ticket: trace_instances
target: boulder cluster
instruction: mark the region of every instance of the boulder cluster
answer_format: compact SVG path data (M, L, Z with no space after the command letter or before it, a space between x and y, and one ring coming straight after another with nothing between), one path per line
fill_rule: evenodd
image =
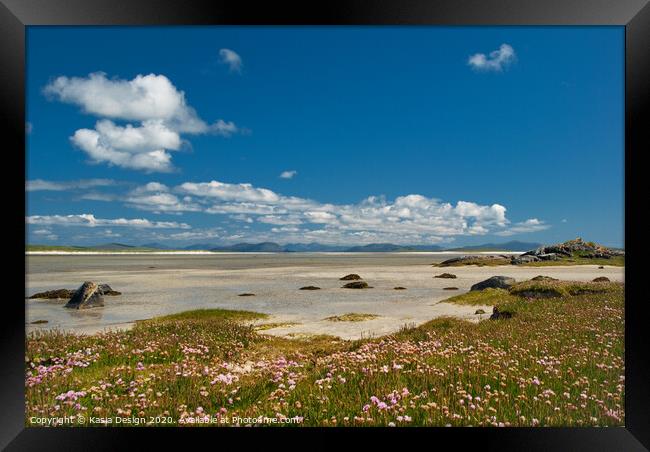
M525 253L511 260L513 264L517 264L549 260L554 261L577 255L583 258L592 259L609 259L616 256L625 256L625 251L605 247L591 242L586 242L580 238L567 241L563 243L547 246L543 246Z
M82 309L94 307L104 306L104 296L114 296L121 295L121 292L115 291L107 284L100 284L90 281L86 281L77 289L57 289L37 293L29 297L31 299L66 299L70 300L65 304L65 308Z

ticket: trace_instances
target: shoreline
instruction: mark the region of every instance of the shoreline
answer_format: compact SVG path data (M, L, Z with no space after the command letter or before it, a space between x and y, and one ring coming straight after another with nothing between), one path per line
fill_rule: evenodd
M293 255L330 255L334 256L357 255L379 255L383 254L398 255L490 255L494 254L505 255L517 255L522 254L526 251L473 251L469 252L453 251L404 251L370 252L347 252L343 251L337 252L249 252L223 251L189 251L191 250L167 251L162 250L158 251L25 251L25 255L217 255L280 255L284 256Z
M84 280L105 282L122 292L121 296L107 298L105 307L78 311L65 310L61 302L26 299L26 331L55 329L91 334L108 329L130 329L135 321L199 309L247 310L269 315L268 322L293 325L267 329L263 333L283 336L293 334L328 334L347 339L384 335L398 330L405 324L419 325L440 317L453 317L470 320L480 320L475 314L476 308L439 303L451 296L467 292L473 284L495 275L511 276L520 282L541 274L565 280L590 281L597 276L607 276L613 281L624 282L625 267L607 267L600 269L594 265L523 267L516 266L432 268L428 265L401 264L381 265L365 262L355 264L343 260L326 266L295 266L288 262L283 267L215 268L209 261L199 268L143 268L136 273L117 262L102 268L87 268L75 271L58 267L58 271L27 274L26 294L62 287L74 287ZM342 289L341 275L358 272L373 288L366 290ZM358 322L332 322L325 319L350 313L371 314L377 318ZM458 275L456 279L441 279L432 277L445 271ZM300 286L319 286L319 291L299 291ZM239 297L244 292L256 293L253 297ZM46 325L30 324L38 320L47 320ZM452 293L443 289L450 286L459 288ZM405 286L407 290L394 291L396 286Z

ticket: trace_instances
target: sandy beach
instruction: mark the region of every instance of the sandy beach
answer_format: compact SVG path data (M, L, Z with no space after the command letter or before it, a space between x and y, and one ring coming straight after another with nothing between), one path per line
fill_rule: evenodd
M64 301L40 300L26 300L26 330L57 329L89 334L107 329L130 328L134 321L193 309L212 308L248 310L269 314L269 318L257 323L284 324L279 327L267 329L263 333L291 337L318 334L325 334L351 339L384 335L395 331L405 325L418 325L437 317L452 316L476 322L487 315L476 315L477 306L463 306L440 302L448 297L468 291L471 285L494 275L510 276L520 281L542 274L565 280L589 281L598 276L605 276L614 281L624 281L624 268L590 265L535 268L514 266L437 268L431 266L432 256L382 255L349 257L343 256L261 256L255 255L212 258L159 256L79 257L29 256L25 296L42 290L77 287L83 281L90 280L109 284L124 295L105 298L105 307L77 311L63 308ZM359 290L343 289L339 278L350 273L359 273L372 288ZM374 314L377 318L358 322L333 322L325 318L347 313ZM457 279L441 279L432 277L443 272L457 274ZM302 291L297 289L311 285L318 286L322 290ZM239 297L240 293L254 293L255 297ZM30 324L38 320L47 320L46 324ZM393 290L397 286L403 286L408 290ZM442 290L446 287L456 287L460 290ZM485 306L484 310L489 314L491 307Z

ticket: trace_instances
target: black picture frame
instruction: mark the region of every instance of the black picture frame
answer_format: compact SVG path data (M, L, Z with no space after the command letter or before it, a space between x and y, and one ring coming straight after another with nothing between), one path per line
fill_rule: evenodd
M300 3L295 5L273 2L172 0L0 0L0 107L2 122L13 146L7 145L4 150L16 159L4 174L13 178L5 184L5 196L15 204L5 217L12 237L24 230L25 196L19 179L25 175L25 155L16 151L25 145L25 26L38 25L436 25L616 25L625 27L625 168L626 315L625 354L626 367L625 428L412 429L407 432L408 444L415 442L414 435L421 441L453 440L457 446L526 450L646 450L650 445L650 370L648 360L647 297L642 297L643 233L648 230L641 218L646 203L637 187L641 187L642 156L650 150L648 137L650 93L650 6L647 0L448 0L440 1L412 0L406 3L395 0ZM13 289L3 305L6 321L0 331L1 380L0 391L0 447L15 450L47 449L52 450L112 450L131 442L136 433L153 434L164 439L179 429L62 429L26 428L24 417L24 306L18 303L20 277L5 280ZM8 239L5 249L13 255L5 262L24 262L24 242ZM336 438L336 432L345 429L331 429L319 441ZM253 437L249 429L235 429L241 438ZM312 429L280 429L293 436ZM403 431L391 430L391 436L398 437ZM197 433L213 429L184 429ZM16 272L21 271L18 265L10 265Z

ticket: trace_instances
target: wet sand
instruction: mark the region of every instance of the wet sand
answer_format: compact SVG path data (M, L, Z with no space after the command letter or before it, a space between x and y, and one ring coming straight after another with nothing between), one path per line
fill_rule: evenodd
M269 318L258 323L296 323L291 325L265 330L264 333L297 337L314 334L328 334L347 339L382 335L393 332L405 325L418 325L439 316L452 316L476 322L487 315L474 315L479 306L461 306L440 302L448 297L467 291L472 284L495 275L511 276L518 280L529 279L540 274L566 280L588 281L598 276L606 276L613 281L624 281L624 269L620 267L575 266L541 267L462 267L437 268L430 265L448 258L449 254L360 253L355 255L301 254L261 255L257 254L218 256L27 256L26 297L38 291L60 288L75 288L86 280L109 284L124 295L105 298L105 307L78 311L62 308L66 301L26 300L26 331L57 329L89 334L107 329L129 328L138 320L200 308L242 309L269 314ZM341 289L345 282L338 279L349 273L359 273L373 289ZM375 314L379 318L358 322L332 322L324 318L347 313ZM458 279L439 279L432 276L445 272L456 274ZM303 291L297 289L311 284L323 290ZM255 293L255 297L238 297L244 292ZM460 288L454 292L442 289L451 286ZM32 325L35 320L47 320L48 323ZM408 290L393 290L397 286L403 286ZM489 314L492 308L484 305L484 310Z

